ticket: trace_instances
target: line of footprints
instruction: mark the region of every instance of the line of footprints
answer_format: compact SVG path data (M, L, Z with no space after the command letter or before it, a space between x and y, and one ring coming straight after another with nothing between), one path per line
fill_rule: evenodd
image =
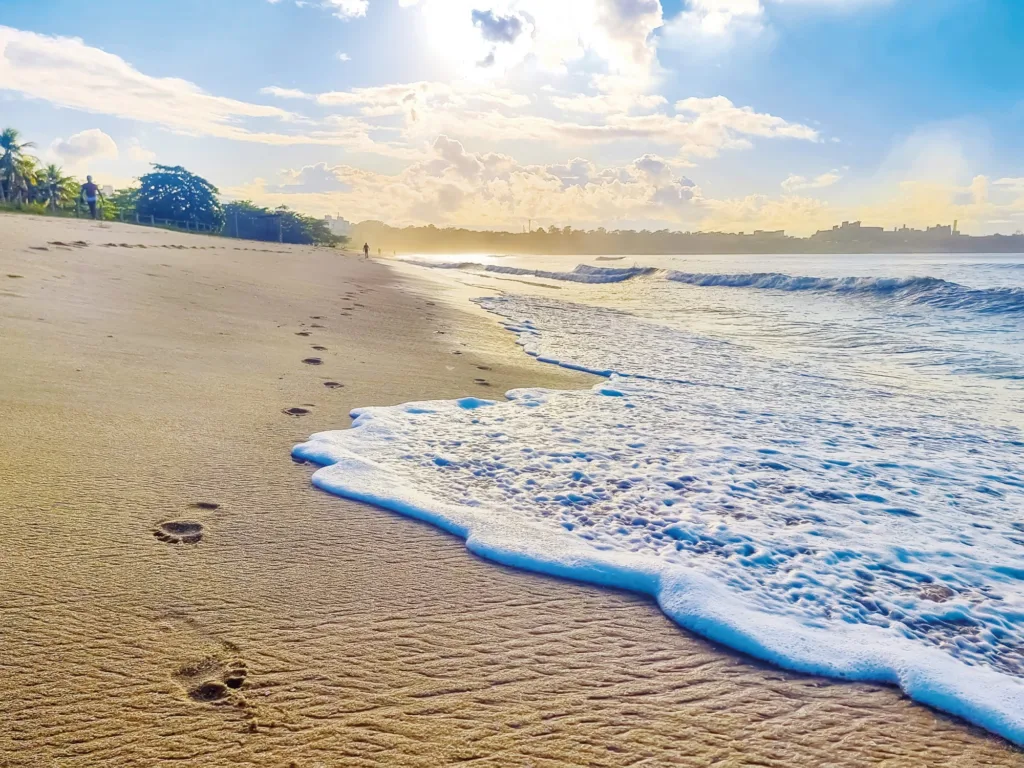
M218 705L225 704L241 709L246 715L249 732L255 732L259 724L256 717L256 707L241 693L249 674L248 665L238 657L239 647L232 643L223 643L220 652L208 653L180 666L172 676L188 698L195 702ZM156 524L152 532L157 540L176 546L195 546L203 540L206 525L198 519L221 508L221 504L202 501L188 505L194 514L189 518L166 520Z
M311 413L311 408L316 407L312 404L303 404L303 406L287 408L282 411L286 416L301 417ZM364 305L353 302L354 297L360 294L350 292L344 294L344 298L353 305L342 308L341 316L349 316L356 307L362 308ZM301 361L304 365L315 366L320 366L325 363L322 357L307 357ZM343 383L326 379L322 382L324 387L331 390L345 388ZM320 330L325 328L321 323L314 323L308 326L301 322L300 328ZM305 339L313 336L313 330L300 330L294 334ZM328 352L329 348L319 344L313 344L310 348L316 352ZM308 319L321 322L327 318L320 316L312 316Z

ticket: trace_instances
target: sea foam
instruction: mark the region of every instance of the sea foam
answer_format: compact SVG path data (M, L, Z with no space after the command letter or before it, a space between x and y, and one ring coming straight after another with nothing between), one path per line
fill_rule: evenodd
M650 594L678 624L723 644L791 669L843 678L892 683L912 697L1024 744L1024 468L1024 435L1011 427L995 425L959 404L790 364L732 344L644 321L612 310L519 296L479 300L484 307L501 316L527 353L548 362L598 373L606 378L586 391L516 390L502 403L472 398L357 410L351 430L319 433L295 449L295 456L325 465L313 477L320 488L425 520L466 539L472 552L512 566Z

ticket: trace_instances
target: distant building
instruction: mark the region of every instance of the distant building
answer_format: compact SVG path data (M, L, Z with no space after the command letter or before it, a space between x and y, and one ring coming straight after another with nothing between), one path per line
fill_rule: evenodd
M352 230L353 224L340 216L334 217L326 214L325 220L331 233L338 236L349 236Z
M840 225L836 225L830 230L818 231L812 238L834 241L856 241L881 235L884 231L884 227L864 227L860 221L849 222L845 221Z
M106 185L101 188L101 194L105 197L112 197L114 194L114 189L112 185Z
M761 237L785 237L785 230L776 230L772 231L760 230L754 230L754 236Z

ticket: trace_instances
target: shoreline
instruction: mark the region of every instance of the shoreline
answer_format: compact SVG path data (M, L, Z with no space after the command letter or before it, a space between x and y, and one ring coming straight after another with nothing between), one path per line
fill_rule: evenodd
M468 760L496 766L671 764L860 765L1024 765L1024 754L977 729L909 702L895 690L793 674L752 661L685 633L640 596L529 574L478 560L433 527L316 491L287 453L314 432L345 428L352 407L474 396L491 398L518 387L586 388L595 378L531 361L497 323L465 311L431 285L334 251L212 238L135 227L0 216L0 326L7 363L0 372L0 396L7 417L0 431L0 473L15 480L0 490L7 541L0 585L0 647L9 671L2 682L0 765L151 765L154 760L190 758L204 765L441 765ZM169 544L154 535L169 521L199 524L199 544ZM222 696L214 683L242 678ZM114 240L146 249L97 246ZM281 413L291 407L310 411L298 418ZM91 242L85 249L50 243Z

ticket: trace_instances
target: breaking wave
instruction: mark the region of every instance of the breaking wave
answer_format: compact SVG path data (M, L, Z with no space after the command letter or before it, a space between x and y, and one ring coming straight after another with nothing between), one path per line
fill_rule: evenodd
M796 276L779 273L750 273L732 274L692 273L673 271L664 274L667 280L703 287L749 288L788 291L807 291L876 296L951 309L967 309L991 314L1024 313L1024 288L1000 288L976 289L933 277L888 278L880 277L841 277L835 278Z
M670 271L635 265L631 267L605 267L582 264L569 271L556 271L469 262L432 262L409 260L410 264L439 269L453 269L542 278L557 281L598 284L623 282L642 277L660 277L668 281L700 287L717 287L774 290L792 292L803 291L851 296L864 296L954 310L965 310L988 314L1024 314L1024 288L973 288L934 277L865 277L861 276L829 277L797 276L777 272L728 274ZM1024 268L1018 264L998 265L1009 268Z

